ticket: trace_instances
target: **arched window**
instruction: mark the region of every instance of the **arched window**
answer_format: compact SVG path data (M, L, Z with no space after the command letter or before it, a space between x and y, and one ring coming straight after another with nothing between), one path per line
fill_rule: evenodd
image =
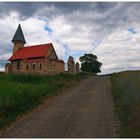
M29 65L27 63L26 68L27 71L29 69Z
M35 70L35 64L33 64L33 70Z
M20 69L20 62L18 60L17 65L17 69Z
M42 65L41 62L39 66L40 70L42 69Z

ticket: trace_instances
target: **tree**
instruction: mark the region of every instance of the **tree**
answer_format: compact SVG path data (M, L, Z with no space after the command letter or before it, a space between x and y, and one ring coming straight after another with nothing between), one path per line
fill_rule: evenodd
M84 54L84 56L81 56L79 59L81 63L81 69L82 71L86 71L94 73L99 73L102 71L100 69L102 64L103 63L99 62L98 63L97 56L93 54Z

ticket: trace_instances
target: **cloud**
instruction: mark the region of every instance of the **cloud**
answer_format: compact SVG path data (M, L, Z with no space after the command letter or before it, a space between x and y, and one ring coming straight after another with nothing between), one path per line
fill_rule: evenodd
M56 17L51 19L48 23L49 27L53 30L53 37L58 39L60 41L67 45L70 51L86 51L90 49L92 49L92 42L93 42L91 38L91 34L90 27L89 28L84 26L84 25L77 27L78 26L73 26L72 23L68 22L67 19L66 20L64 16L58 16L56 19Z
M0 40L3 44L0 44L0 55L5 55L11 53L12 47L12 43L10 42L19 23L21 23L27 44L28 45L38 44L52 42L60 58L67 60L68 55L73 55L78 62L78 57L86 53L90 53L92 52L97 55L100 61L103 62L102 70L104 74L105 73L127 69L140 69L139 53L140 49L140 33L139 16L140 8L139 10L140 3L134 2L123 2L125 3L117 2L20 2L22 3L16 2L12 3L10 2L2 3L1 1L0 6L0 27L4 27L0 31L1 36ZM7 58L3 57L5 63Z
M140 33L139 35L135 35L132 33L128 31L119 31L121 32L116 32L111 34L106 37L94 52L95 53L96 53L100 60L103 64L102 69L102 73L108 73L113 72L130 69L140 69L140 56L139 58L140 50L140 45L138 40L140 40Z

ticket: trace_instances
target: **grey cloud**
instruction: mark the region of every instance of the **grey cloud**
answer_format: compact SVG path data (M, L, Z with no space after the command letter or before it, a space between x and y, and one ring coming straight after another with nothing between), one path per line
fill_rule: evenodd
M56 10L58 9L63 12L69 13L69 12L77 10L85 10L85 11L89 9L90 10L92 9L90 8L98 9L98 11L104 11L104 10L109 8L114 7L115 3L110 3L96 2L98 3L90 2L0 2L0 5L1 11L6 12L8 9L9 11L14 10L19 11L19 12L27 14L33 13L38 9L45 6L51 6L53 5L56 9ZM30 13L27 12L30 11Z
M88 26L94 26L94 24L98 25L99 26L98 31L105 34L111 31L115 28L125 27L128 22L139 20L140 4L140 3L134 2L136 3L123 2L125 3L109 2L8 2L2 3L1 1L0 6L0 15L3 15L8 14L12 11L16 11L21 15L21 19L27 18L33 16L33 15L37 16L41 16L46 19L61 15L65 16L66 20L71 24L75 25L82 24L80 23L85 24ZM76 12L80 12L77 16ZM96 29L92 30L95 31L95 30Z
M120 29L126 28L128 25L129 24L130 26L133 21L138 22L139 22L139 17L140 3L131 3L127 2L123 3L118 3L114 2L110 3L105 2L101 2L95 3L94 2L90 3L51 3L52 6L53 4L54 10L46 10L46 12L42 12L43 14L39 16L43 16L46 18L53 18L53 17L61 15L65 17L65 20L67 20L67 22L75 27L80 28L81 25L84 25L88 27L92 27L91 30L91 31L99 37L102 37L115 30ZM99 33L100 36L98 36Z
M88 10L90 3L85 3L81 2L83 3L77 2L1 2L0 5L0 9L1 15L5 14L9 14L12 11L16 11L22 15L20 16L27 17L31 16L35 14L36 14L36 12L40 9L44 8L44 6L47 10L48 9L52 6L55 8L55 12L54 12L56 15L61 13L66 14L68 14L74 11L79 10Z
M13 11L14 11L18 12L21 16L19 17L23 18L32 16L37 10L38 9L42 6L41 5L40 3L34 3L28 2L30 3L26 2L1 2L0 5L0 15L3 16L11 14L9 13Z
M106 11L111 9L115 7L116 5L116 3L112 2L95 2L97 3L93 3L91 6L91 8L95 8L99 13L107 12Z

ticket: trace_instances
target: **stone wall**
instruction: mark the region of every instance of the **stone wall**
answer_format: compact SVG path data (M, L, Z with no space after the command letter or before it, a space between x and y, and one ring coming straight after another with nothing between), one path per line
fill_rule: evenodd
M80 72L80 67L78 62L76 62L76 72Z
M19 49L24 47L24 44L19 42L15 42L13 48L13 53L19 50Z
M64 61L62 60L53 59L43 58L39 58L37 59L31 59L19 60L11 62L11 64L9 63L8 62L5 66L5 73L29 73L33 74L48 75L53 75L61 73L65 73L66 72L64 66ZM68 73L76 73L80 72L79 64L80 63L76 62L76 65L74 59L71 55L68 59L67 63L68 67Z
M75 73L75 65L74 58L71 56L70 55L67 62L68 66L68 72L71 73Z
M11 64L10 63L6 63L5 66L5 73L7 74L11 73Z
M79 63L77 61L76 65L74 59L72 56L69 56L67 63L68 67L68 71L69 73L73 73L80 72Z
M36 59L25 60L17 61L13 61L11 64L11 68L10 72L13 73L28 73L39 74L44 75L44 74L48 75L52 75L61 73L65 72L64 67L64 62L61 60L51 60L47 59L43 58L45 59L40 59L40 60L38 59L34 60ZM9 67L6 64L5 69L6 74L7 72Z

